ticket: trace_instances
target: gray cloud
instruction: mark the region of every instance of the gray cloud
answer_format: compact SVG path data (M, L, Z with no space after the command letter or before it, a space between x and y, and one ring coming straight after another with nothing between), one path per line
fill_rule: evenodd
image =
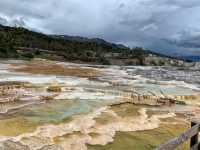
M8 23L6 19L2 17L0 17L0 24L5 25L9 24Z
M122 43L131 46L142 46L146 48L164 52L192 54L199 54L200 49L198 41L200 39L198 34L200 29L200 0L133 0L65 0L18 0L0 0L0 23L4 24L13 25L17 24L32 29L46 33L53 34L62 34L77 35L91 37L99 37L113 42Z
M190 30L184 30L176 34L178 35L173 39L165 39L167 42L173 45L176 45L180 47L187 48L200 49L200 30L197 30L194 29Z

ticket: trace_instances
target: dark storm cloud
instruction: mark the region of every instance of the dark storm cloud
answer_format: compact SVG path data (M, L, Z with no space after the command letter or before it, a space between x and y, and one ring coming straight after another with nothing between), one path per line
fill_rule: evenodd
M190 8L195 7L199 5L200 5L200 1L196 0L185 1L181 0L172 0L174 1L170 0L164 0L164 3L170 5L175 5L179 7L186 8ZM162 1L161 2L162 4Z
M191 31L189 30L185 30L179 33L179 38L177 39L166 39L166 40L168 43L176 45L180 47L189 48L195 48L199 49L200 47L200 30L195 30Z
M130 46L142 46L146 48L153 49L158 51L175 53L179 52L183 53L193 53L195 54L200 51L199 43L200 17L200 0L83 0L15 0L0 0L0 23L10 25L18 25L44 32L52 34L64 34L103 38L110 41L126 44Z

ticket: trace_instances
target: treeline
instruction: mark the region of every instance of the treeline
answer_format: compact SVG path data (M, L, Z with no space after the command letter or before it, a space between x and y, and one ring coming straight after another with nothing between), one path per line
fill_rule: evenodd
M16 49L14 49L14 41L13 36L11 32L8 32L2 31L2 28L4 27L0 26L0 57L6 58L11 57L18 57Z
M131 49L127 47L118 47L115 45L111 44L92 41L81 41L67 40L67 39L49 36L44 34L31 31L24 28L18 27L14 27L0 26L0 57L21 57L21 56L33 58L31 57L36 57L41 54L39 50L35 53L23 54L19 54L16 50L20 47L36 49L42 49L52 51L56 51L58 55L60 53L66 60L70 60L70 59L74 60L77 59L85 61L102 61L106 58L105 54L111 53L118 53L117 57L122 58L138 58L142 60L144 56L148 53L141 48L137 48ZM43 55L45 55L44 52Z

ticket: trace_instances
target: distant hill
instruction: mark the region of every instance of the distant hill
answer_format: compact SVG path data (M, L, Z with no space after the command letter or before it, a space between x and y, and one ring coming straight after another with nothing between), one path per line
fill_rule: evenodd
M107 64L130 65L160 65L169 64L169 60L177 58L172 58L165 55L160 54L145 50L143 48L137 47L131 49L123 45L111 43L99 38L88 38L76 36L60 35L47 35L29 30L24 28L18 27L12 27L4 26L0 25L0 58L9 58L30 59L35 57L55 60L66 61L77 61L93 63L102 64Z
M20 47L33 48L43 49L65 53L69 56L70 55L74 54L75 55L81 55L85 53L86 52L90 51L98 53L109 52L119 52L123 50L130 50L127 47L115 44L110 43L100 39L91 39L66 36L63 39L63 36L51 36L36 32L30 31L24 28L19 28L3 26L1 24L0 29L0 46L3 50L4 49L11 46L16 49Z
M178 57L181 58L185 60L196 62L200 62L200 56L182 56Z
M110 46L114 48L126 49L129 48L124 45L122 44L117 44L108 42L103 39L97 38L89 38L77 36L61 35L51 35L51 37L63 39L70 41L85 42L94 42L96 43L105 45Z

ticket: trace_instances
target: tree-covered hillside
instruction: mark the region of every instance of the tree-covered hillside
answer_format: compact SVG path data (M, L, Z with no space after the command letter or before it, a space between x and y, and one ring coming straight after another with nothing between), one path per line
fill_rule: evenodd
M96 39L81 41L68 38L62 38L62 36L49 36L44 34L31 31L27 30L28 29L18 27L14 27L0 26L0 56L3 57L20 57L21 55L30 57L35 57L35 55L39 55L40 54L40 50L49 50L47 51L57 52L53 55L58 54L63 55L65 59L74 59L72 60L78 59L87 61L92 61L97 59L102 60L105 56L105 54L119 53L118 57L134 57L139 54L140 54L142 58L142 55L146 53L140 48L136 48L134 52L130 49L127 47L107 42L103 41L105 40ZM17 53L17 50L19 50L23 48L24 51L27 47L27 54ZM31 53L34 52L30 50L37 50L38 48L38 51L33 51L36 53ZM43 55L44 55L44 51L43 51Z
M47 35L29 30L24 28L18 27L9 27L0 25L0 58L17 58L30 59L35 57L49 59L67 61L80 61L96 63L101 64L109 64L132 65L161 65L165 64L164 60L160 59L158 60L154 60L158 57L168 58L168 57L153 53L151 51L147 51L143 49L138 47L131 49L123 45L113 44L115 43L110 43L102 39L95 38L91 39L80 37L65 36L55 35ZM149 55L151 57L149 60Z
M68 53L71 52L81 52L89 50L91 51L108 52L118 52L122 50L120 47L120 49L112 45L101 43L99 43L95 41L80 41L80 42L76 40L69 40L61 38L50 36L35 32L27 30L28 29L17 27L19 28L11 27L0 26L0 33L1 45L7 41L5 40L9 40L12 45L16 47L22 47L35 48L46 49L55 51L63 51ZM126 47L122 49L128 49Z

